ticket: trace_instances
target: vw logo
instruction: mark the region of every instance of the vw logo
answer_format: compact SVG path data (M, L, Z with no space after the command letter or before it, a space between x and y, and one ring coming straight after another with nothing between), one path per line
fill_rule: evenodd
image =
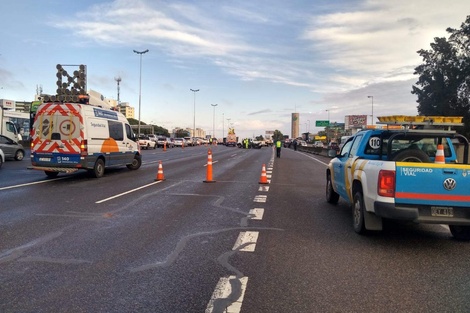
M447 190L451 191L451 190L455 189L456 185L456 183L455 179L451 178L446 178L448 179L445 179L443 183L443 187Z

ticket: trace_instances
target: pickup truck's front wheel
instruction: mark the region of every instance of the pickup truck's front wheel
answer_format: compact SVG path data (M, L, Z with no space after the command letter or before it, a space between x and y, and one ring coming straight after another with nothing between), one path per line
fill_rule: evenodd
M327 202L333 204L337 204L339 200L339 194L335 192L332 186L331 176L332 175L328 173L327 175L326 192L326 196Z
M470 239L470 226L463 226L453 225L449 225L449 230L450 228L451 233L455 239L463 241L469 241Z
M356 233L361 234L365 234L367 231L365 227L364 217L365 207L364 209L364 204L363 195L361 191L357 191L354 196L354 200L352 209L353 219L353 226Z

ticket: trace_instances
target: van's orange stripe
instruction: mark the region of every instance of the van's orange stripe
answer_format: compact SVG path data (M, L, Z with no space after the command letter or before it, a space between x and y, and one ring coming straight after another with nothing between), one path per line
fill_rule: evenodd
M403 192L396 192L395 196L397 197L395 198L407 199L411 199L432 200L457 201L463 202L470 201L470 196L462 195L456 195L434 194L415 193Z

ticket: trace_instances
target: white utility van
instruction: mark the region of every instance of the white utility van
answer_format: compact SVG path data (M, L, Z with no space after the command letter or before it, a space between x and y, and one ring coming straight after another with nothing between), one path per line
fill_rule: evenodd
M45 171L47 177L56 177L60 172L69 173L82 169L89 171L92 176L98 178L104 175L105 168L124 165L133 170L140 168L142 162L140 148L130 125L125 117L119 112L87 104L73 103L49 102L39 106L36 114L31 136L31 160L33 169Z

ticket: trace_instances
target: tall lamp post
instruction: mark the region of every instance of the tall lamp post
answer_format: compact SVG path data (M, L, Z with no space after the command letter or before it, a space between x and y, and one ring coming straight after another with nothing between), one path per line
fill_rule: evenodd
M369 98L371 98L372 106L371 119L372 119L371 123L372 125L374 124L374 120L373 105L373 98L375 97L371 96L366 96Z
M213 108L213 127L212 138L215 138L215 107L219 104L211 104L211 105Z
M328 108L326 111L328 114L328 122L326 134L327 140L327 146L329 143L329 133L330 117L330 111Z
M195 124L195 117L196 105L195 107L196 92L200 91L198 90L200 89L190 89L194 94L194 106L193 123L193 138L197 137L194 135L196 135L195 130L196 129Z
M140 55L140 67L139 86L139 105L138 124L138 135L140 135L141 119L141 90L142 72L142 55L150 51L147 49L143 51L139 51L133 50L133 52Z

